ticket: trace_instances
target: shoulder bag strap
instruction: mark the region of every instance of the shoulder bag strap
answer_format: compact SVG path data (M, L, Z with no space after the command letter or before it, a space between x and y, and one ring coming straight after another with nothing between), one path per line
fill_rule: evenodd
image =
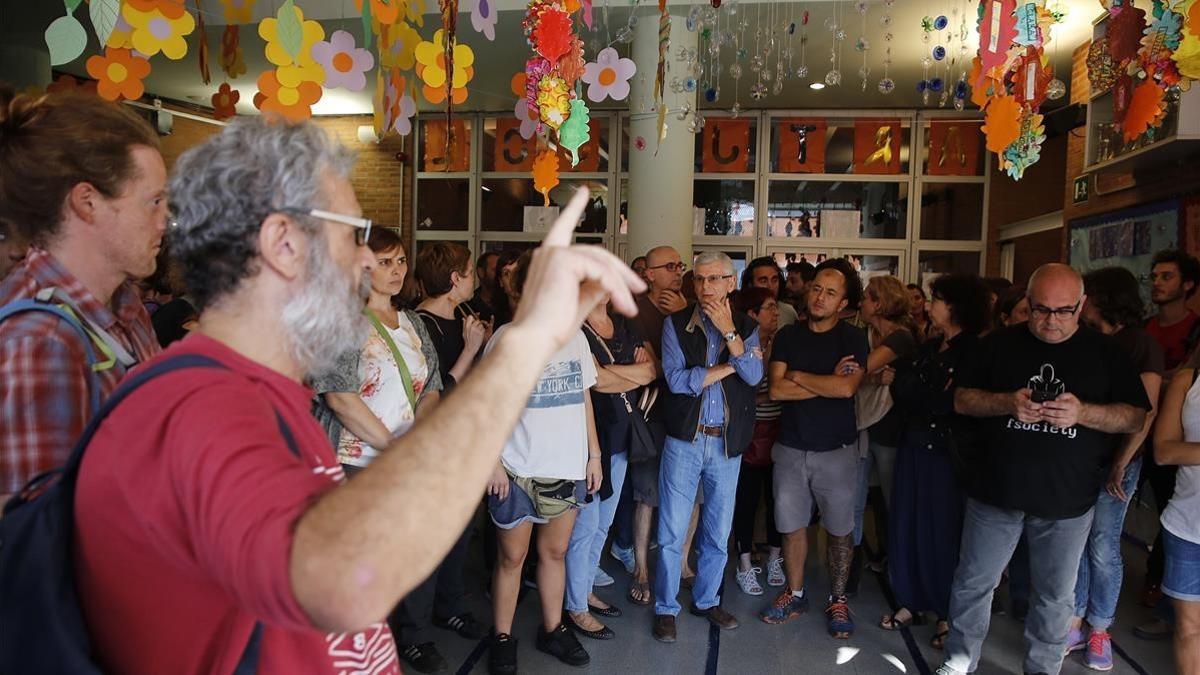
M387 329L369 308L364 308L364 314L369 318L377 332L390 349L401 377L405 392L412 410L415 416L417 404L412 376L398 348Z
M93 340L84 327L73 314L61 307L32 299L26 299L13 302L0 308L0 322L16 314L33 311L39 311L53 314L66 323L78 334L84 347L87 361L86 365L89 385L89 411L94 416L100 409L101 388L96 376L97 358L95 352Z

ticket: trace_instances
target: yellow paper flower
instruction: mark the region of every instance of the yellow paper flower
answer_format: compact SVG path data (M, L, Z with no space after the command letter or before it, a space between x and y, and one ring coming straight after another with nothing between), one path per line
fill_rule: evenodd
M261 38L267 43L265 53L268 60L276 66L286 66L295 65L292 57L283 47L278 38L278 20L273 17L267 17L260 22L258 32ZM325 35L323 27L316 21L305 21L301 8L293 6L302 26L302 43L300 52L296 60L303 66L313 62L311 55L311 48L317 42L324 39ZM323 69L320 78L314 81L323 81Z
M408 0L406 7L406 19L420 28L424 26L424 16L426 9L425 0Z
M255 0L220 0L223 7L223 14L227 24L247 24L252 22Z
M431 42L422 42L416 46L416 61L424 67L421 76L424 83L431 88L440 88L445 87L447 76L444 54L445 31L439 29ZM467 44L455 43L453 50L453 66L452 87L456 89L465 87L470 80L474 58L473 52Z
M386 27L386 42L381 36L381 61L385 67L412 70L416 64L415 52L422 39L419 33L409 23L401 21L396 24Z
M195 21L191 14L185 11L176 18L168 18L158 8L148 11L141 11L132 4L125 4L122 8L122 16L132 29L130 38L133 49L149 57L161 53L168 58L174 60L181 60L187 54L187 43L185 37L195 30Z
M311 82L322 83L325 79L325 70L321 65L311 60L307 60L298 65L279 66L276 70L277 77L280 84L285 87L298 87L301 82Z

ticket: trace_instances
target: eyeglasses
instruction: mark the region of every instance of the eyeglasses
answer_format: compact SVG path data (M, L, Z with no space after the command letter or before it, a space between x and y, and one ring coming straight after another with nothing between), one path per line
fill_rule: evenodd
M366 246L372 227L372 220L316 209L309 209L301 207L282 207L277 211L294 213L305 215L358 228L355 233L355 242L357 246Z
M708 283L715 284L723 280L731 279L735 276L731 274L727 274L725 275L709 275L707 276L695 275L694 280L696 284L701 285Z
M1081 303L1077 302L1074 306L1068 307L1051 308L1041 305L1032 305L1030 309L1032 315L1039 318L1048 318L1051 314L1060 319L1066 319L1072 316L1078 312Z
M655 266L650 266L646 268L647 270L664 269L670 273L682 273L686 271L687 265L681 262L678 263L674 262L664 264Z

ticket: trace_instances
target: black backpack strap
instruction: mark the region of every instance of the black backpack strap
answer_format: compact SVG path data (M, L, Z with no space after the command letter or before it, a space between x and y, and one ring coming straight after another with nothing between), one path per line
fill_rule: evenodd
M260 621L255 623L248 642L244 651L232 675L254 675L257 673L260 656L260 651L263 631L264 627L263 623Z

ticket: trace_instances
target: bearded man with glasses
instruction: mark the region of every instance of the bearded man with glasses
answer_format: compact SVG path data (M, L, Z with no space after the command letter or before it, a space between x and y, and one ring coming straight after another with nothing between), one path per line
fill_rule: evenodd
M1080 324L1080 310L1086 300L1082 278L1070 266L1055 263L1041 266L1029 280L1030 321L993 332L981 341L974 358L955 374L959 387L953 400L957 413L979 418L979 446L968 464L967 501L960 557L952 588L946 658L937 673L951 675L975 671L989 626L992 596L1004 567L1023 534L1028 540L1032 587L1031 607L1024 629L1028 646L1023 666L1025 673L1058 673L1062 665L1074 603L1074 589L1080 558L1091 527L1096 500L1125 435L1139 431L1151 406L1128 352L1114 339Z

